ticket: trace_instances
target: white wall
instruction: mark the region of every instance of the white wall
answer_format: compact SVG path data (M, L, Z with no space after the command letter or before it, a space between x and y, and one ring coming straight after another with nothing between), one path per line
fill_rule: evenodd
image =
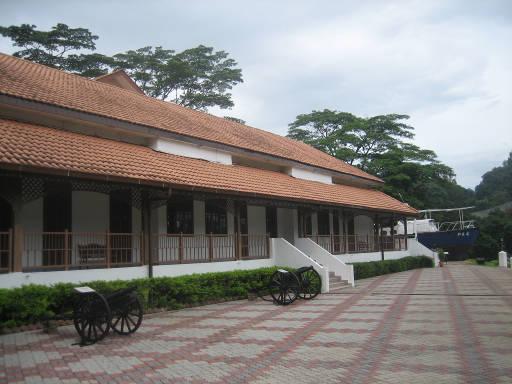
M301 168L292 167L288 170L288 174L293 177L307 180L320 182L326 184L332 184L332 176L326 174L303 169Z
M151 147L157 151L191 158L195 158L228 165L232 165L232 159L229 153L206 147L183 142L161 139L156 139Z
M312 224L312 233L313 235L317 235L318 233L318 216L317 212L312 212L311 216Z
M15 273L10 273L2 276L0 280L0 288L12 288L30 284L34 284L51 285L59 282L72 283L86 283L91 281L102 280L108 281L117 280L128 280L148 277L148 266L141 266L139 267L113 268L107 269L90 269L44 272L25 273L21 272Z
M339 255L335 255L338 259L346 263L362 262L377 261L382 261L382 256L380 250L379 252L361 253L347 254ZM402 258L410 256L409 251L385 251L384 256L384 260L393 260Z
M333 255L310 239L305 238L301 238L296 241L295 246L320 264L328 268L328 271L334 272L335 275L339 276L353 286L354 286L354 277L353 266L347 265L340 259Z
M354 221L354 230L355 234L373 235L374 233L373 219L367 216L363 215L358 215L360 216L355 216Z
M191 274L195 274L217 272L221 272L237 270L248 270L274 266L274 262L273 259L260 259L258 260L232 261L208 263L187 264L177 265L164 265L154 266L153 271L153 277L171 276L178 276Z
M39 233L43 231L43 197L23 204L19 213L16 218L17 222L24 232L37 232ZM24 236L23 243L22 266L38 266L42 264L42 252L43 244L42 235L37 235L35 236Z
M261 206L255 206L247 205L248 229L248 234L264 234L267 232L266 227L266 211L265 207Z
M292 245L284 239L280 238L271 239L271 247L272 257L276 266L298 268L312 265L316 271L320 274L322 281L322 293L329 293L329 278L328 269L321 265L304 253Z
M194 200L193 203L193 213L194 229L194 233L197 234L204 234L205 232L205 201Z
M295 239L298 235L298 226L296 216L296 210L292 209L284 208L277 208L277 229L278 237L286 239L288 242L293 243Z
M106 232L109 228L109 195L97 192L81 191L72 191L72 226L68 229L74 232Z

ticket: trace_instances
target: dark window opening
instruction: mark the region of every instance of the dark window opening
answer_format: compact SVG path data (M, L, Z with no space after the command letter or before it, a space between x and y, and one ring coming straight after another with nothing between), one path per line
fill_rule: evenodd
M205 207L205 217L206 233L223 234L227 234L227 217L226 200L207 200Z
M193 197L180 197L173 197L167 204L167 233L175 234L179 233L190 234L194 234L193 207Z
M298 211L299 229L299 237L303 237L312 234L312 221L311 212L307 210L302 210L302 209Z
M45 186L45 193L43 201L43 231L48 233L43 235L43 265L47 266L54 265L58 266L64 264L67 258L68 264L70 261L69 242L66 250L66 241L64 231L71 231L71 213L72 209L71 202L71 186L67 183L47 183ZM68 237L68 243L71 238Z
M329 211L323 210L325 211L320 211L317 213L318 229L318 234L321 235L328 235L330 234L329 215Z
M119 190L110 192L110 232L112 233L110 236L111 258L111 263L130 263L132 260L132 237L126 234L132 234L132 217L131 194L131 190Z
M266 207L266 229L267 233L269 233L271 238L276 238L278 237L277 232L277 208L275 207Z

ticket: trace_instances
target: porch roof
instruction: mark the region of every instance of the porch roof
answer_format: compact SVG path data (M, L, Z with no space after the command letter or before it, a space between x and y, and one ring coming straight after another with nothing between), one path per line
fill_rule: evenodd
M201 112L197 111L98 81L92 80L11 56L0 53L0 94L37 102L103 117L156 129L227 146L272 156L357 177L368 182L382 184L382 180L359 169L301 142Z
M237 165L225 165L155 151L151 148L30 124L10 120L0 119L0 167L25 171L38 171L76 176L98 178L105 180L119 180L127 182L167 186L182 189L196 189L221 193L236 194L321 204L325 204L412 215L419 214L415 209L379 191L340 184L327 184L295 178L283 173Z

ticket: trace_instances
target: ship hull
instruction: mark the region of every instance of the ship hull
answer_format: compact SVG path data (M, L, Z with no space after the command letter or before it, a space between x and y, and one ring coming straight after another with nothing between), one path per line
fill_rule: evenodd
M426 232L417 234L417 241L431 249L447 247L464 246L469 246L473 245L477 238L479 233L478 229L473 228L469 229L441 232Z

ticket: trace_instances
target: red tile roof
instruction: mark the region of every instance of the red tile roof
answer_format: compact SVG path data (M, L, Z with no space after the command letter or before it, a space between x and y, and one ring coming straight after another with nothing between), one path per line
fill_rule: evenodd
M274 134L170 103L89 79L0 53L0 94L3 94L111 118L205 140L294 161L305 164L351 175L381 183L382 180L361 170L300 142Z
M121 178L127 181L146 183L165 183L178 188L196 188L204 190L306 202L324 204L328 204L416 215L416 210L379 191L338 184L329 185L317 182L294 178L286 174L237 165L225 165L158 152L146 147L130 144L14 121L0 119L0 168L17 168L21 166L28 170L35 168L48 172L55 171L68 171L73 175L77 174L87 176Z

